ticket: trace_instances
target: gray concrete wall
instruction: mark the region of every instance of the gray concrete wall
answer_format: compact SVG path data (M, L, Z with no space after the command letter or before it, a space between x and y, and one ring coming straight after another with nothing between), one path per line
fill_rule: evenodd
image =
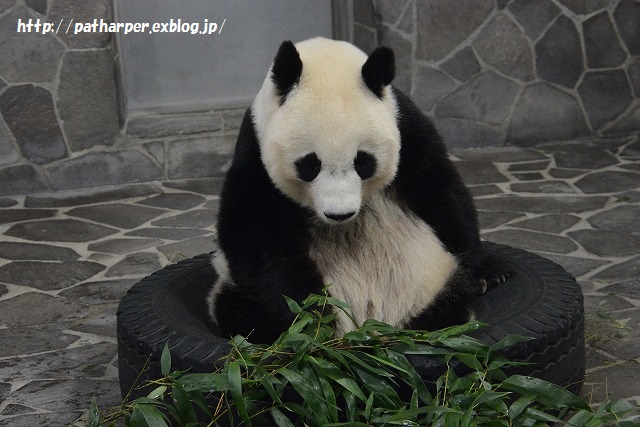
M420 107L432 117L452 148L535 144L541 141L633 133L640 130L640 1L627 0L353 0L353 41L367 52L381 42L395 48L398 60L397 86L412 95ZM119 100L116 46L110 34L100 33L79 35L16 33L17 21L67 22L114 18L112 0L0 0L0 196L140 182L223 175L231 155L243 109L123 118Z
M390 45L397 52L398 72L394 84L412 96L421 109L431 116L451 147L477 147L503 145L532 145L543 141L626 134L640 131L640 2L636 0L354 0L354 42L368 53L379 44Z

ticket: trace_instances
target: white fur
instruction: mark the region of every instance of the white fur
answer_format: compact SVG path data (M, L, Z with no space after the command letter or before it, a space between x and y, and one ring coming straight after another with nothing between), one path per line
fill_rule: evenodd
M376 193L356 219L346 224L330 225L318 223L314 230L314 237L310 253L333 297L345 302L352 307L352 314L359 325L370 317L400 327L427 307L445 286L458 266L457 258L446 250L428 225L400 208L396 202L385 193ZM341 335L355 327L342 312L337 321L337 334Z
M252 106L253 118L261 149L262 160L272 181L286 195L301 205L314 209L320 218L327 220L323 211L334 213L350 212L371 194L391 182L396 172L399 159L400 138L396 123L397 110L394 97L389 88L385 88L383 99L377 98L362 82L361 69L368 57L350 43L316 38L295 44L304 65L299 82L288 95L285 103L281 107L269 72ZM294 164L296 160L313 151L322 162L322 171L311 185L298 179ZM368 151L378 160L376 175L358 184L352 161L359 150Z
M207 304L209 312L213 314L212 319L216 323L216 301L217 297L222 291L224 286L232 286L231 278L227 260L222 250L220 249L212 254L211 263L218 276L216 281L207 296Z

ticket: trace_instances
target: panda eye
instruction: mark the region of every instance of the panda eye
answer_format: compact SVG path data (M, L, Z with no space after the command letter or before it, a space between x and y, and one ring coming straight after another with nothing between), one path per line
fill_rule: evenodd
M294 164L296 168L297 174L300 179L306 182L310 182L314 180L320 172L321 166L321 162L315 153L310 153L296 160Z
M375 174L376 170L377 163L375 157L371 154L367 152L363 151L358 151L356 156L354 160L354 167L357 173L363 181L371 177Z

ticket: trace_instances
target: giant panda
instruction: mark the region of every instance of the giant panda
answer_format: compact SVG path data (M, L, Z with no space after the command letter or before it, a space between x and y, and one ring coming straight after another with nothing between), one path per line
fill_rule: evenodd
M492 285L502 282L507 276L500 262L484 253L480 243L476 213L471 196L454 167L434 126L405 95L390 85L395 73L393 50L379 46L369 56L347 42L316 38L297 43L283 42L257 96L243 119L233 158L222 189L217 225L219 249L213 256L213 264L219 276L208 297L210 311L220 336L243 335L255 343L272 343L295 319L283 295L298 302L328 286L329 295L347 303L357 324L371 318L402 328L434 330L470 320L470 302ZM337 336L356 326L341 312L334 323Z

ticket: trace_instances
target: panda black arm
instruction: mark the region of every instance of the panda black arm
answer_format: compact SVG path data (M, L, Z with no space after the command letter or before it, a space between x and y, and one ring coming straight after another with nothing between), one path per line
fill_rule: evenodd
M507 276L499 262L485 255L480 244L478 220L472 196L448 156L446 147L437 131L431 122L415 105L412 101L398 90L393 89L398 108L398 122L401 138L400 163L394 185L396 190L411 211L428 224L448 250L459 257L465 267L478 279L484 279L493 285L498 277Z
M236 290L245 297L260 305L265 313L273 318L263 320L281 329L288 326L293 317L282 294L300 302L311 293L320 293L323 285L321 276L308 255L310 236L305 224L307 212L280 193L270 180L261 160L259 146L249 109L243 120L235 150L234 157L223 187L217 228L220 247L225 255Z

